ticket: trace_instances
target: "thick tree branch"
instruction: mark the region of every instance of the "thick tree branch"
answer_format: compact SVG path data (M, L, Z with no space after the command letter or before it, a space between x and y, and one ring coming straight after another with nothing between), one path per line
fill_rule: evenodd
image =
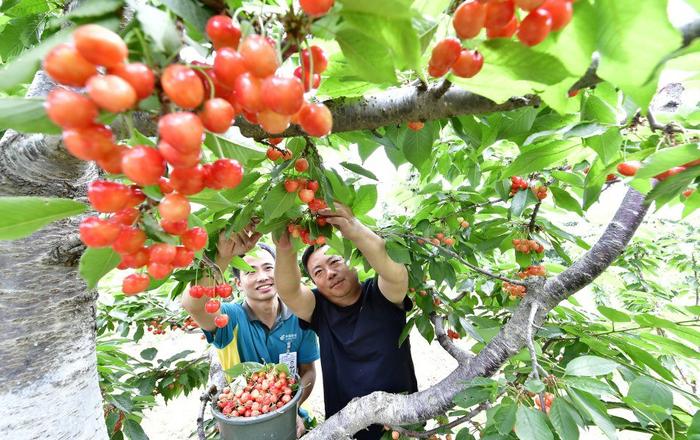
M446 82L431 84L425 92L414 86L407 86L389 89L370 96L351 98L341 98L325 101L333 115L333 133L361 130L370 130L389 125L395 125L410 121L427 121L462 115L487 113L511 110L522 107L541 105L540 97L532 95L512 98L500 104L451 84L445 91ZM239 117L235 123L243 135L258 140L271 137L265 132L258 126L251 124ZM274 137L283 137L300 136L304 134L300 127L293 125L283 133Z
M599 240L583 257L559 275L546 281L538 276L526 280L528 293L498 335L468 363L459 365L451 374L434 386L410 395L398 395L382 392L377 392L353 400L343 409L304 437L308 440L346 439L356 432L372 424L397 426L420 422L443 413L454 406L453 397L463 389L465 382L477 377L489 377L499 370L506 361L522 349L526 342L525 330L532 321L532 326L540 326L550 310L563 300L589 284L607 268L622 252L642 221L648 209L643 195L633 189L629 189L618 210ZM534 304L538 305L531 321L530 316Z
M443 325L444 318L433 313L429 316L435 327L435 333L440 344L451 356L461 364L468 362L472 356L465 351L457 347L446 334Z

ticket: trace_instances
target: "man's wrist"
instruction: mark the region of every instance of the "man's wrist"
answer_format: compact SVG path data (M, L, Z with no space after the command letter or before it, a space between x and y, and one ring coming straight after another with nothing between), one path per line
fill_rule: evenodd
M350 241L354 241L362 237L367 229L363 224L353 217L349 222L348 227L343 232L343 236Z

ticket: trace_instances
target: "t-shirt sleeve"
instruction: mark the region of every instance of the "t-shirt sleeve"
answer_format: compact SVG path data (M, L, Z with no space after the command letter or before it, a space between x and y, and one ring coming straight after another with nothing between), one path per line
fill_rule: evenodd
M309 329L302 331L302 340L299 348L298 359L299 364L305 364L310 363L320 358L320 352L317 337L315 332Z
M208 343L212 344L218 349L222 349L232 342L234 335L234 330L237 324L236 309L235 311L236 304L230 303L222 303L221 308L221 313L227 314L229 318L228 324L224 327L218 328L213 332L202 329Z
M379 301L381 301L391 305L395 308L404 312L407 312L411 310L413 306L413 303L408 294L405 295L400 308L394 303L388 300L381 291L378 284L378 276L373 278L366 281L368 285L367 288L370 289L369 294L375 297Z
M316 332L318 331L318 322L322 307L320 302L324 300L319 293L317 289L312 289L315 299L315 306L310 321L306 321L300 318L299 317L299 321L300 327L304 330L312 330Z

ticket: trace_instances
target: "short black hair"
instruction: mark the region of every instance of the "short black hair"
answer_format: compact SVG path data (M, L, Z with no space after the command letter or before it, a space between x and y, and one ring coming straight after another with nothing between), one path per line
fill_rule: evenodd
M262 249L268 252L273 258L273 259L277 257L276 256L275 252L272 248L272 247L264 243L259 243L258 242L257 247ZM240 271L237 267L232 267L232 271L234 275L236 278L240 278ZM239 255L239 257L241 257L245 256L245 254L243 255Z
M308 267L308 261L310 257L319 247L320 246L311 245L307 247L302 255L302 266L306 274L310 279L311 277Z

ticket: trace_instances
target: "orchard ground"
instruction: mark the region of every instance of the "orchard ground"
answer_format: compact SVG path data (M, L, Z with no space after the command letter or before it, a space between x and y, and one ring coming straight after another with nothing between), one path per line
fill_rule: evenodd
M142 425L151 440L167 440L188 438L196 428L196 420L200 405L199 398L202 390L197 390L186 396L182 395L165 404L161 396L157 398L158 406L146 412ZM429 345L414 327L410 337L413 357L420 391L427 388L447 376L458 364L435 340ZM186 349L194 351L191 357L199 356L208 349L200 331L188 333L169 331L164 335L153 335L148 333L136 344L125 346L127 352L135 355L145 348L152 347L158 349L158 358L166 358ZM589 242L593 242L595 232L610 219L613 214L611 207L617 207L626 189L623 184L615 184L605 192L598 203L589 212L588 223L574 216L562 220L572 220L570 224ZM650 216L640 230L637 238L652 238L662 227L657 220L680 218L682 206L668 206ZM317 381L313 391L305 406L321 419L323 415L323 391L321 365L317 362ZM575 300L586 310L595 310L596 303L594 293L589 288L575 295ZM101 281L101 301L111 302L110 289L119 289L120 281L115 276ZM380 190L386 191L387 196L384 200L400 200L400 191L387 185L380 185ZM603 438L603 433L593 426L590 430L581 432L581 438L591 440ZM651 435L626 431L621 440L647 440ZM599 285L614 284L616 276L612 271L602 275ZM468 348L474 341L464 338L455 342L458 346ZM684 220L691 224L700 221L700 214L698 212ZM180 308L179 299L168 305L174 313ZM373 164L379 169L384 158L380 155ZM475 421L484 422L485 412ZM397 205L391 203L390 210L399 209ZM616 415L634 417L623 412ZM618 381L621 386L625 385L623 381Z

